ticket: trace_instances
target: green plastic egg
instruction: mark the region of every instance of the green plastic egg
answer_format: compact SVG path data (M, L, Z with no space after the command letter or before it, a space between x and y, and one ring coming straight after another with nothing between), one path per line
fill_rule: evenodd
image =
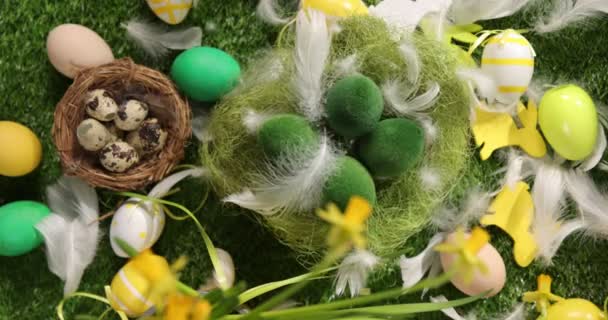
M598 118L596 108L594 103L590 96L580 87L573 85L566 85L554 88L546 92L539 105L539 121L541 130L551 146L556 152L564 158L570 160L581 160L587 158L593 151L596 143L598 131Z
M578 299L568 299L557 302L547 309L547 320L605 320L606 316L602 310L588 300Z
M171 70L171 76L180 90L184 92L191 99L203 102L212 102L217 100L227 93L231 91L238 83L241 72L238 62L231 56L222 50L210 47L195 47L181 53L174 61Z
M394 118L381 121L375 130L361 138L357 144L358 158L370 171L374 176L381 177L393 177L399 175L415 166L421 159L424 152L425 141L423 129L413 121L401 118Z
M379 87L369 78L362 75L355 75L342 79L337 82L328 90L326 108L328 125L337 133L347 138L355 138L370 132L375 129L381 117L384 105L382 93Z
M319 140L317 134L305 118L297 115L289 114L282 114L271 117L263 124L258 132L258 140L265 154L270 158L276 158L287 152L292 152L305 151L317 145Z
M42 203L31 201L16 201L0 207L0 256L17 256L27 253L36 248L43 242L43 238L36 229L35 226L44 218L50 214L50 209Z
M323 204L334 203L344 211L351 197L357 195L362 197L369 201L372 205L376 203L376 191L374 182L371 176L365 167L360 162L353 158L348 156L343 156L338 159L336 169L331 177L327 181L323 189Z

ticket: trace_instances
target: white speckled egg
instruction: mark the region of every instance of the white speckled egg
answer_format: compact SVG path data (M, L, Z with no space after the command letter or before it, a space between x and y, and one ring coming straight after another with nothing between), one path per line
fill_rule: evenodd
M118 107L115 101L112 97L110 93L105 90L101 89L97 89L91 91L87 93L85 100L85 106L87 114L92 117L98 120L103 121L109 121L114 120L118 110Z
M148 107L146 103L136 100L129 100L119 106L117 114L115 121L117 127L122 130L131 131L137 129L146 118L148 113Z
M52 65L61 73L70 78L74 78L78 71L82 69L101 65L112 62L114 58L111 48L96 32L81 25L73 24L63 24L54 28L49 34L47 38L47 54Z
M476 270L470 283L466 283L463 278L457 275L451 279L452 284L460 291L470 296L474 296L489 291L488 297L494 296L501 291L505 284L506 280L506 269L504 261L496 249L489 243L481 249L477 255L488 267L488 273L485 274L478 270ZM447 253L441 253L440 258L443 270L450 270L458 255ZM455 234L450 234L447 239L447 242L454 241ZM467 239L470 235L466 234Z
M117 172L119 173L124 172L139 162L139 155L135 149L127 143L122 141L116 141L108 144L100 151L100 161L104 168L112 172Z
M147 4L157 17L166 23L173 25L181 23L186 17L193 4L193 0L146 0Z
M166 142L168 134L161 126L157 119L151 118L144 121L138 129L128 134L126 141L130 144L142 155L147 155L158 151L162 149Z
M98 121L94 119L84 119L79 125L76 130L76 135L79 143L85 150L92 151L97 151L106 146L108 142L110 142L112 137L110 133L103 124Z
M128 257L128 254L121 249L119 245L115 242L115 238L119 238L125 241L136 250L140 252L153 246L162 233L165 223L165 214L161 207L156 208L148 202L143 202L138 199L132 198L119 207L114 214L110 228L110 235L111 246L115 254L121 257Z
M481 68L483 72L492 77L497 86L497 101L504 104L509 104L516 103L526 90L532 78L534 70L534 61L535 53L530 43L520 34L514 30L508 29L489 39L484 49L481 62Z
M110 134L111 138L109 142L117 141L119 140L123 140L125 135L123 131L118 128L114 122L105 122L104 125Z

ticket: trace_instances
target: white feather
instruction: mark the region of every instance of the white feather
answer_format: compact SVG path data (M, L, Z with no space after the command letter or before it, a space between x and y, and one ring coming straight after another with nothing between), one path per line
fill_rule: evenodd
M496 174L501 174L505 172L501 185L496 194L502 190L506 186L512 188L514 188L517 182L525 180L534 175L536 172L537 163L540 163L535 159L531 158L526 155L512 149L507 153L507 165L504 167L496 171Z
M426 166L423 166L419 171L419 177L422 187L427 190L436 190L440 188L442 184L441 177L437 169Z
M193 111L193 117L191 122L192 124L192 133L200 142L204 143L209 142L213 140L213 135L209 129L210 121L210 114L197 110L203 108L196 108Z
M257 112L251 109L246 109L242 118L243 124L250 134L256 134L261 127L271 116L271 115L264 113Z
M356 250L344 258L339 267L337 272L335 284L335 292L338 297L346 293L346 289L348 288L352 298L359 295L360 291L366 287L368 277L371 271L379 264L380 260L376 255L366 250Z
M399 263L400 266L402 279L404 288L409 288L416 284L423 279L425 274L431 269L433 265L440 264L439 255L433 248L443 241L446 233L437 233L430 239L426 248L416 256L409 258L402 256Z
M260 0L257 7L256 11L258 16L264 21L270 24L275 25L279 25L286 24L289 20L280 16L278 12L278 4L276 0Z
M408 84L399 81L391 80L384 84L382 87L383 94L386 102L391 111L397 115L415 118L428 117L427 113L437 100L440 92L440 87L437 82L432 82L427 85L428 89L425 92L418 96L412 96L412 86Z
M232 194L222 200L228 202L264 215L272 215L285 212L299 212L311 210L319 206L321 197L322 187L334 171L339 154L328 139L325 135L321 140L319 147L311 154L296 153L292 155L284 156L280 163L270 164L266 174L261 174L254 178L251 189L238 194Z
M532 190L532 196L535 208L535 216L532 225L532 233L538 245L538 250L537 257L546 264L551 264L552 259L561 245L564 239L573 232L583 227L582 221L578 220L565 221L565 206L564 204L566 192L566 175L565 170L561 168L559 164L545 162L538 167L536 176Z
M168 31L164 26L143 22L136 19L133 19L121 26L127 30L128 36L132 39L145 51L153 58L160 58L164 56L171 50L186 50L201 45L202 39L202 30L198 27L194 27L172 31Z
M407 77L410 83L414 85L414 86L418 84L421 71L422 67L422 63L418 54L415 45L412 43L408 42L406 43L402 43L399 47L399 49L406 62L407 66Z
M335 63L336 75L338 77L343 77L355 74L358 72L359 67L359 63L357 59L357 54L352 54L339 60Z
M439 135L439 132L440 128L433 122L432 118L428 117L419 117L421 118L417 119L424 131L425 137L425 142L427 146L429 146L433 144L437 139Z
M460 208L441 208L432 216L432 223L440 230L447 232L455 231L459 226L468 229L472 223L476 223L483 215L487 213L492 197L492 194L488 192L484 192L476 188L474 188L468 192L468 196L464 201Z
M184 179L188 177L201 177L205 176L208 172L208 170L204 168L194 168L181 171L173 174L165 178L156 184L148 194L149 197L156 198L161 198L165 196L175 185Z
M368 7L371 15L378 17L384 20L389 24L394 26L405 32L413 32L423 18L429 14L439 12L444 8L448 8L451 1L447 0L421 1L403 0L384 0L377 5Z
M53 213L41 221L36 227L45 239L47 257L49 268L52 272L65 281L64 292L66 296L77 290L85 270L94 259L100 237L98 220L98 200L95 189L79 178L62 176L57 183L47 188L48 203Z
M608 0L559 0L557 1L553 1L554 6L548 17L537 23L534 30L539 33L547 33L557 31L574 23L582 21L586 19L594 17L602 13L608 13Z
M454 0L450 12L450 16L453 22L459 25L472 23L477 21L495 19L512 15L517 12L530 2L532 0Z
M605 236L608 235L608 198L600 192L591 178L586 173L576 170L570 170L566 175L566 184L569 195L579 208L583 216L584 221L588 224L588 230Z
M481 99L484 99L491 103L495 100L497 93L497 86L493 78L485 73L481 69L475 68L471 68L467 69L461 69L457 70L456 74L458 78L464 81L471 83L473 87L477 89L477 93Z
M294 84L299 100L299 111L311 121L317 121L321 119L323 112L322 102L323 94L323 75L326 63L330 52L331 40L331 33L328 27L326 15L319 11L313 10L302 10L297 14L296 29L295 64L296 70L295 75Z
M585 171L589 171L594 168L599 164L603 157L607 147L607 141L604 127L601 122L598 125L598 133L596 143L593 151L591 155L582 161L578 169Z
M452 307L448 308L446 308L441 310L441 312L449 318L453 320L466 320L464 317L460 316L456 310ZM436 303L450 302L449 301L445 296L442 295L434 297L430 297L431 302Z
M426 111L433 106L437 101L439 97L440 89L440 85L436 82L430 82L427 86L428 90L423 93L410 100L408 103L410 110L414 110L418 113Z

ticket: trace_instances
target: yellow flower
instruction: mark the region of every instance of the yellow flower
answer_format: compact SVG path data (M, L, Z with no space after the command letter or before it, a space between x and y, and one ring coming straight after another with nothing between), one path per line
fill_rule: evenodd
M483 273L487 273L488 269L485 264L477 255L481 249L488 243L490 238L488 233L483 229L479 227L476 227L472 230L470 238L466 238L465 234L462 228L458 229L455 234L455 239L452 241L443 243L436 246L435 250L439 252L457 254L457 259L454 265L454 272L461 274L466 283L471 283L475 270L479 269Z
M208 320L210 317L212 308L210 303L205 300L180 294L173 294L168 297L165 313L164 320Z
M340 209L334 204L329 204L325 210L320 209L316 212L320 218L333 225L328 235L327 243L330 248L334 248L342 246L346 244L354 246L359 249L365 249L367 241L363 233L365 230L365 223L371 214L372 208L368 201L361 197L357 196L352 196L343 215Z
M551 292L551 287L552 279L549 275L540 274L537 279L537 291L529 292L524 293L523 298L523 302L532 302L536 304L537 311L544 315L546 314L548 308L552 302L557 302L565 299L552 293Z

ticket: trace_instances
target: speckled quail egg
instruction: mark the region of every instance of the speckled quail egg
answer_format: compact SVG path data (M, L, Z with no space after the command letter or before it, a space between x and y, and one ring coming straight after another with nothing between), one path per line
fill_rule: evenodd
M117 172L119 173L124 172L139 162L139 155L133 147L124 141L117 141L107 144L100 152L100 161L104 168L112 172Z
M115 122L118 128L123 130L130 131L137 129L140 125L146 118L148 113L148 107L146 103L136 100L129 100L119 106Z
M109 133L111 137L110 142L121 140L123 140L125 135L124 131L120 130L116 125L114 122L108 122L104 124Z
M145 120L137 130L132 132L127 135L127 142L131 145L138 151L140 155L147 155L158 151L162 149L166 142L168 134L161 126L156 118L152 118Z
M97 89L91 91L87 93L85 101L85 106L87 114L92 117L98 120L103 121L110 121L114 120L118 110L118 106L112 96L108 91L101 89Z
M78 141L82 147L86 150L91 151L97 151L104 147L111 141L112 137L109 131L103 124L98 121L94 119L86 119L80 123L76 130L76 134Z

